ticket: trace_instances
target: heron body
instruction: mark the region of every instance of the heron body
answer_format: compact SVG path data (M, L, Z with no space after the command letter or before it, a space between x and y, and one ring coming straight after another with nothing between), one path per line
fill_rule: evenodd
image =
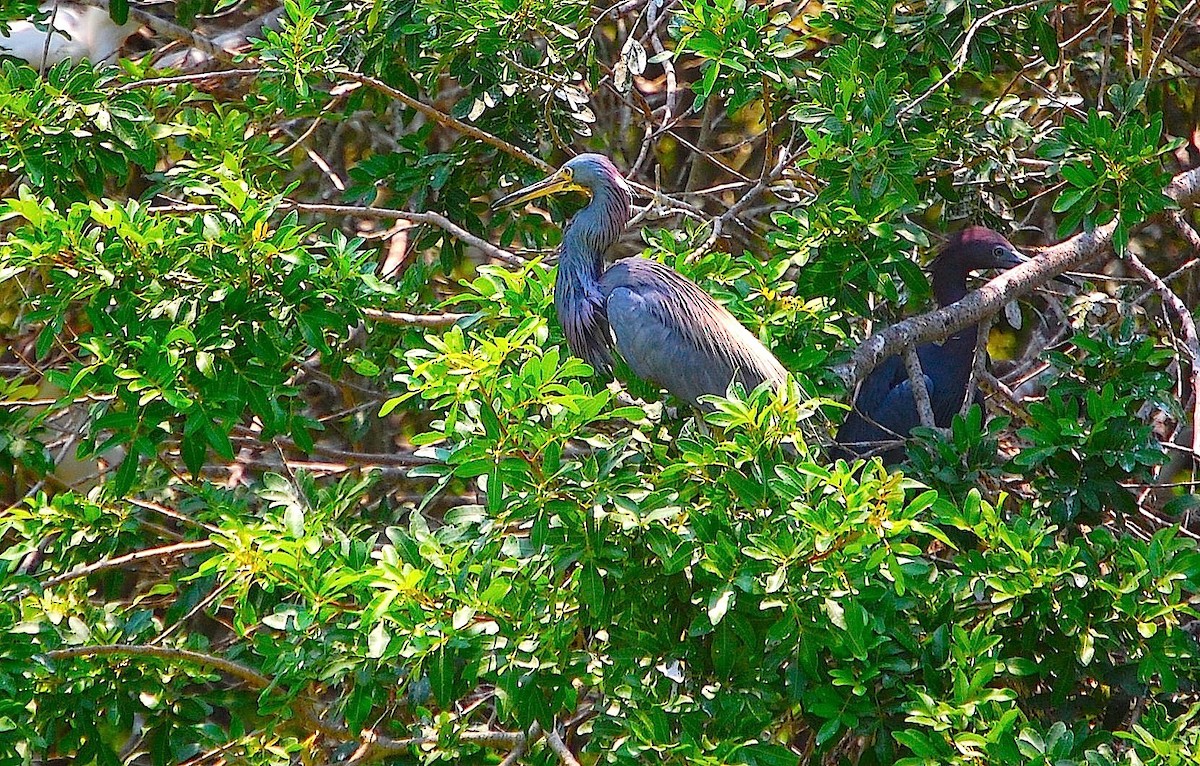
M888 358L871 372L861 385L853 408L835 436L840 448L833 451L836 457L850 457L880 454L885 464L891 465L905 458L903 447L895 446L881 450L881 444L904 438L920 423L911 381L901 357ZM941 342L919 345L917 351L936 426L947 428L968 395L982 407L983 396L970 380L977 347L977 325L971 325ZM980 226L972 226L952 235L931 265L932 288L938 305L944 307L956 302L967 295L967 277L973 271L985 269L1009 269L1025 261L1025 257L999 233Z
M732 381L750 391L765 381L777 386L786 380L786 370L758 338L691 280L659 262L639 257L622 259L605 270L605 253L629 224L633 196L624 178L605 156L582 153L548 178L499 200L495 206L509 206L561 191L577 189L587 192L592 199L565 227L559 253L554 295L556 311L572 353L588 362L598 372L611 375L617 354L635 375L698 407L704 394L725 395Z

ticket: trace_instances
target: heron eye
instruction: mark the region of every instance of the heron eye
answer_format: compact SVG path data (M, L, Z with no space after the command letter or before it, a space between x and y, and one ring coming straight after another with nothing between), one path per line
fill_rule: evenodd
M563 168L563 172L565 180L571 181L573 177L573 170L569 168Z
M1002 258L1006 256L1007 252L1006 248L1002 246L996 245L993 250L993 255L998 258Z

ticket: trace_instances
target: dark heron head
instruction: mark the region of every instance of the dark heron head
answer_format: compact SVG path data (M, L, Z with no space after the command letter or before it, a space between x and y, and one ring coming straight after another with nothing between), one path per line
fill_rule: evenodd
M930 264L934 294L940 306L946 306L966 296L966 278L971 272L985 270L1007 270L1028 262L1029 258L1003 236L997 232L982 226L972 225L950 235L937 256ZM1079 283L1065 275L1058 275L1053 280L1068 286L1078 287Z
M1029 259L999 233L981 226L969 226L951 235L930 265L934 293L941 307L955 302L966 295L966 277L973 271L991 269L1006 270L1025 262Z
M517 205L542 197L567 191L583 191L593 195L600 189L619 188L627 192L628 185L614 164L605 156L592 153L586 153L577 156L568 161L557 171L541 181L516 191L496 201L492 207L496 209Z
M943 247L934 267L943 260L950 261L967 271L987 269L1006 269L1014 267L1029 259L1001 234L985 227L973 225L952 234Z

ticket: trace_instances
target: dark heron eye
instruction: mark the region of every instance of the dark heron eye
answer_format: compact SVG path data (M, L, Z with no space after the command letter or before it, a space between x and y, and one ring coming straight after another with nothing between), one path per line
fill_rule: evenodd
M998 258L1003 258L1007 256L1009 251L1003 245L998 245L993 248L993 255Z

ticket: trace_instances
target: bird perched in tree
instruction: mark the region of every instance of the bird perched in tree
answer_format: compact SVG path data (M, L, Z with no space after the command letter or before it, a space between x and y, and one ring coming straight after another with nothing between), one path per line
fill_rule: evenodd
M77 63L85 59L98 63L113 63L123 43L139 29L139 24L130 21L121 26L113 22L107 9L65 3L43 2L39 9L50 16L46 22L18 21L10 23L7 30L0 34L0 55L10 55L24 60L34 67L52 66L68 58Z
M892 356L885 360L869 374L860 387L854 405L835 438L840 448L833 451L834 456L847 458L880 454L885 464L893 464L905 458L903 447L886 445L906 437L920 422L910 378L901 356ZM946 307L967 295L967 276L972 271L988 269L1010 269L1028 260L1004 236L985 227L970 226L952 235L931 265L932 288L939 307ZM969 394L982 408L983 396L970 380L977 347L977 325L970 325L940 343L922 344L917 350L936 425L947 428Z
M757 338L693 282L662 263L639 257L624 258L605 269L605 253L629 224L632 200L630 188L613 163L603 156L589 153L574 157L546 179L502 198L493 207L507 207L563 191L580 190L591 196L590 202L566 224L560 248L553 300L571 352L589 363L598 373L611 374L615 363L614 348L634 374L699 407L699 398L707 393L724 396L733 380L749 391L765 381L780 386L788 375L778 360Z

